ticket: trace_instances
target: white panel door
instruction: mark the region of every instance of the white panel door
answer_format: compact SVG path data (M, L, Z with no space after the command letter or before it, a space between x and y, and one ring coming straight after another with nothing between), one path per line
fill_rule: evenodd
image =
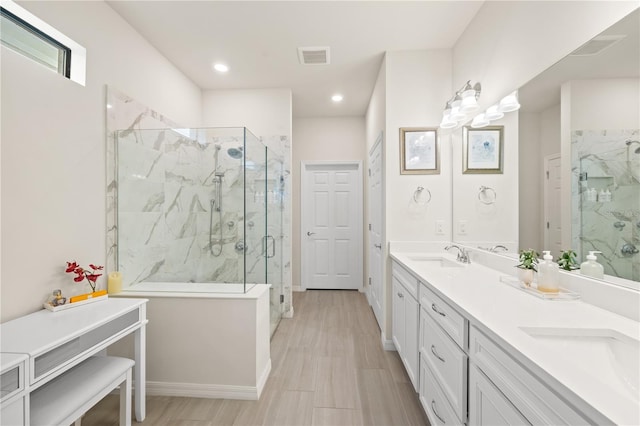
M382 200L382 134L372 149L369 156L369 218L370 222L369 229L369 242L368 246L369 258L369 278L368 299L380 328L383 329L383 308L382 261L383 257L382 242L382 211L383 207Z
M544 235L544 248L549 247L553 256L557 258L562 250L561 231L561 158L559 154L546 157L545 158L544 211L545 230Z
M360 289L362 285L363 262L362 257L362 180L360 163L328 164L303 164L301 208L302 230L302 288L325 289Z

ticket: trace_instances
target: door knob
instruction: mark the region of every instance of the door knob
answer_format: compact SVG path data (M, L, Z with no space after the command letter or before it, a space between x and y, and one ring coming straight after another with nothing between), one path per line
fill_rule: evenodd
M305 234L307 234L307 236L315 235L315 232L309 232L309 231Z
M379 249L381 249L381 244L374 244L374 248L375 247Z

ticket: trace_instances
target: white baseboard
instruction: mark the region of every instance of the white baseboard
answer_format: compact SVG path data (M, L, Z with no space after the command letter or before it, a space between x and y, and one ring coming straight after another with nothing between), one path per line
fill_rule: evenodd
M167 382L147 381L146 388L147 395L171 396L222 399L251 400L258 400L267 381L271 370L271 361L270 359L258 380L257 386L244 386L228 385L208 384Z
M381 331L381 342L384 350L387 351L396 351L396 348L393 342L394 341L390 339L386 339L385 333Z
M271 371L272 365L271 360L270 358L266 366L258 380L257 385L257 398L255 399L259 399L261 394L268 379Z

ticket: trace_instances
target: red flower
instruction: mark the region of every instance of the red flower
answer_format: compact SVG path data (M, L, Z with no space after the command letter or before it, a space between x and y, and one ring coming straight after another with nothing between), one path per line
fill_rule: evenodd
M80 266L74 261L75 262L67 262L67 267L66 272L68 273L74 271L76 271L74 270Z
M74 282L82 282L86 279L94 292L96 287L96 281L103 274L97 274L94 272L104 269L104 266L89 264L89 266L93 272L91 273L81 267L75 262L67 262L67 267L65 271L67 273L75 273Z
M100 277L103 274L90 274L86 275L86 277L89 281L96 283L95 282L99 276Z

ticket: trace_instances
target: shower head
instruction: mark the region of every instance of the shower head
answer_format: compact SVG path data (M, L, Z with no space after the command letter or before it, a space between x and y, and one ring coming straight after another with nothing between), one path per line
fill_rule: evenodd
M637 144L639 145L638 148L635 149L634 153L639 154L640 154L640 141L634 140L628 140L624 143L628 146L626 147L630 147L633 144Z
M239 147L237 148L230 148L227 150L227 154L232 158L237 159L239 159L243 157L243 147Z

